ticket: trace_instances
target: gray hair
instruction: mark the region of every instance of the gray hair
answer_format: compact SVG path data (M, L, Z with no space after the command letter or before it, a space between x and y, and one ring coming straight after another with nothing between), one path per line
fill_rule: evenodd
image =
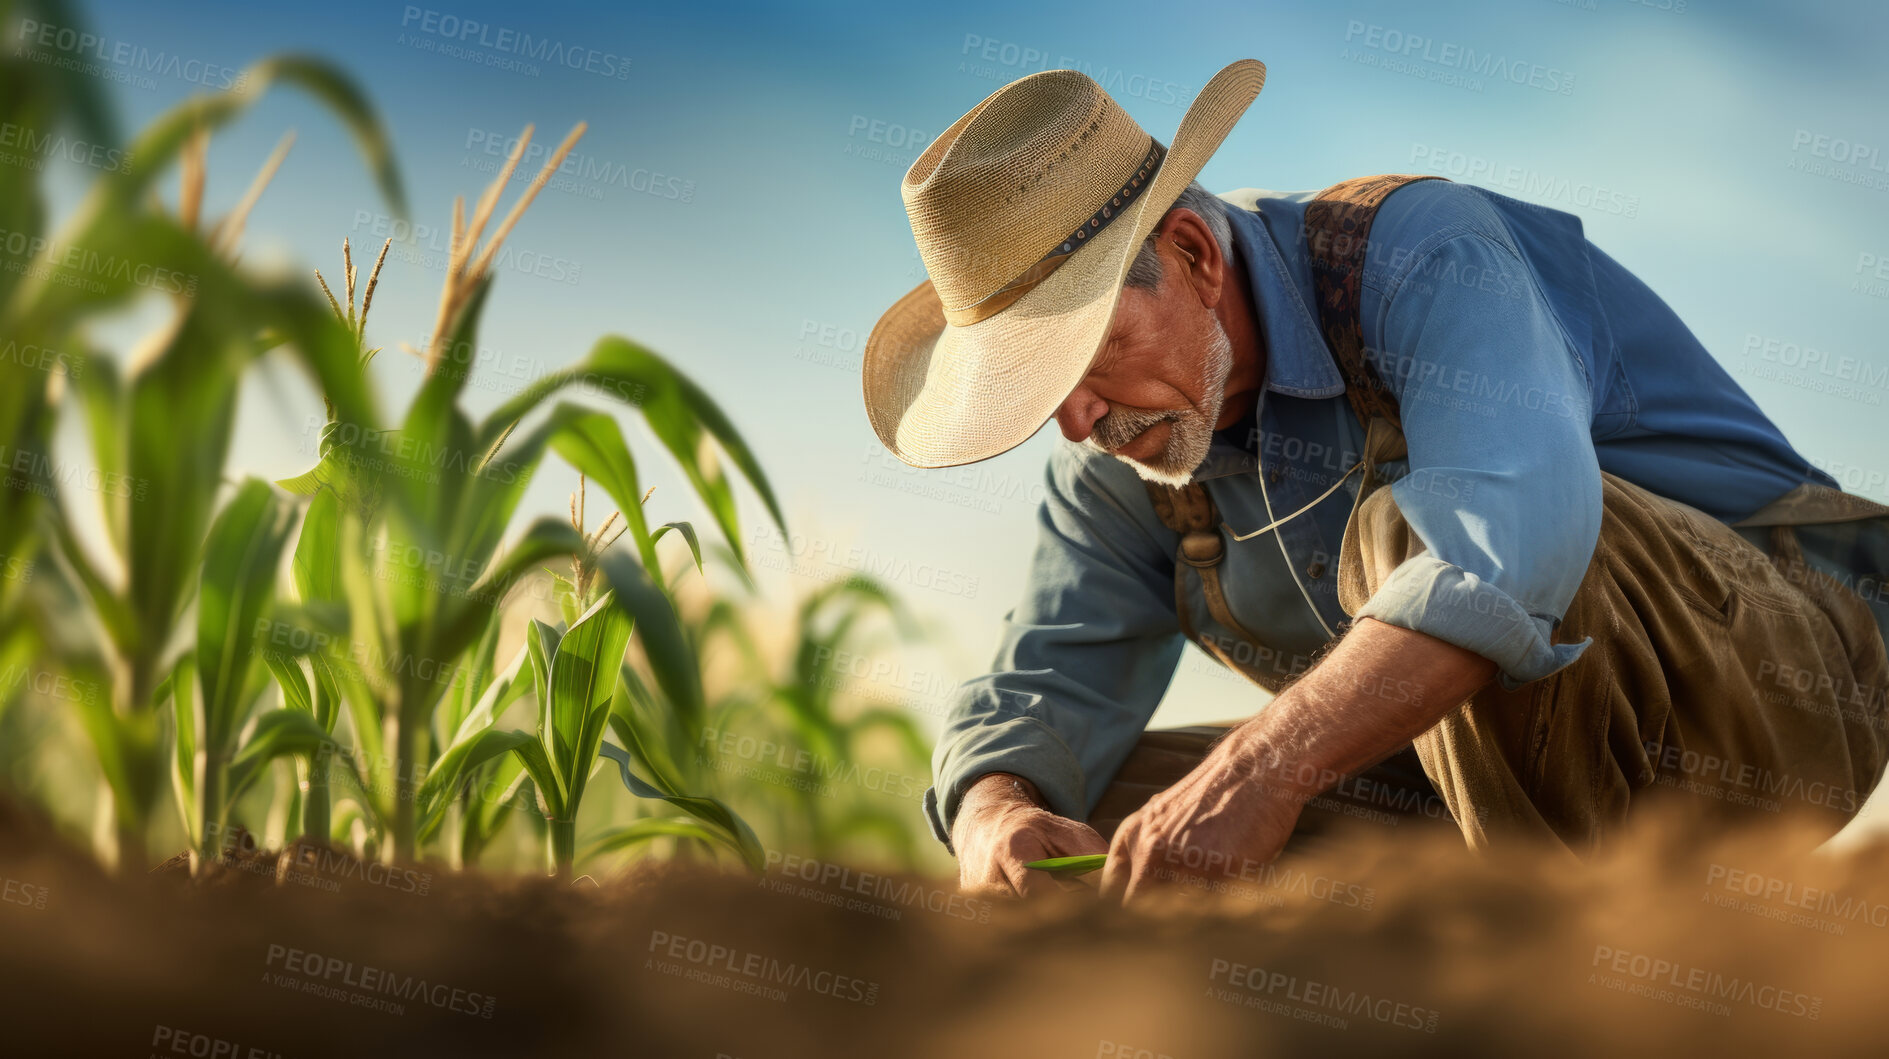
M1210 193L1196 180L1188 185L1169 209L1185 208L1199 215L1210 229L1224 259L1232 260L1231 226L1225 201ZM1126 276L1125 287L1152 290L1157 288L1162 280L1163 268L1155 248L1155 234L1151 233L1139 250Z

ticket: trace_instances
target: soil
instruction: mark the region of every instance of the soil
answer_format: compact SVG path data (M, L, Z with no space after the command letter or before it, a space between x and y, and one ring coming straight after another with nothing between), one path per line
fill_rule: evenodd
M10 1055L379 1056L584 1055L738 1057L1170 1057L1302 1055L1878 1054L1889 1025L1889 846L1814 857L1788 824L1727 835L1677 817L1643 821L1614 847L1583 864L1538 849L1477 856L1434 829L1395 834L1382 827L1258 872L1226 894L1184 890L1156 910L1111 909L1086 891L995 905L961 897L946 880L883 877L840 866L781 860L760 878L652 862L592 884L371 865L319 848L252 854L192 879L186 869L114 877L17 808L0 809L0 1052Z

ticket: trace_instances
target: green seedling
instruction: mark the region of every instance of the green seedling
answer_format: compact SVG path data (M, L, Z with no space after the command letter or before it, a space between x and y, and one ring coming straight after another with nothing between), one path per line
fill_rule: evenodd
M1080 876L1102 868L1107 858L1107 854L1093 854L1042 859L1025 864L1026 868L1043 871L1065 876Z

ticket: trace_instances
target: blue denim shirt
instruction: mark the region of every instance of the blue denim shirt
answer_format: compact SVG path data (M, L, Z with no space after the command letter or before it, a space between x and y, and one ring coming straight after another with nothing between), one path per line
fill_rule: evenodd
M1428 179L1396 191L1379 209L1364 262L1362 318L1367 355L1398 400L1410 459L1385 468L1399 509L1426 549L1395 569L1355 616L1341 610L1336 588L1337 555L1361 476L1273 532L1228 544L1221 577L1233 615L1265 644L1255 649L1212 621L1193 579L1186 603L1197 628L1242 656L1235 660L1285 676L1305 669L1351 618L1367 616L1436 637L1494 660L1507 688L1542 678L1573 662L1588 643L1556 644L1552 635L1583 577L1599 535L1602 469L1730 523L1804 482L1836 483L1806 462L1658 295L1585 238L1578 217L1463 184ZM1006 616L991 671L956 688L933 760L935 783L923 800L932 833L945 842L965 787L994 770L1028 777L1059 816L1086 818L1163 697L1183 649L1173 586L1177 536L1158 520L1141 479L1119 459L1061 440L1050 458L1038 540L1021 602ZM1217 436L1197 476L1234 532L1247 534L1316 500L1358 461L1365 433L1343 396L1346 387L1319 329L1302 223L1313 194L1244 190L1223 194L1264 341L1264 387L1250 415Z

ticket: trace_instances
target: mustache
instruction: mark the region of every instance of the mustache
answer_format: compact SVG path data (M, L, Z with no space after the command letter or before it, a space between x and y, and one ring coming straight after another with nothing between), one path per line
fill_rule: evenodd
M1111 406L1111 411L1093 423L1088 442L1106 451L1111 451L1128 444L1150 427L1163 422L1178 422L1181 416L1179 411L1159 411Z

